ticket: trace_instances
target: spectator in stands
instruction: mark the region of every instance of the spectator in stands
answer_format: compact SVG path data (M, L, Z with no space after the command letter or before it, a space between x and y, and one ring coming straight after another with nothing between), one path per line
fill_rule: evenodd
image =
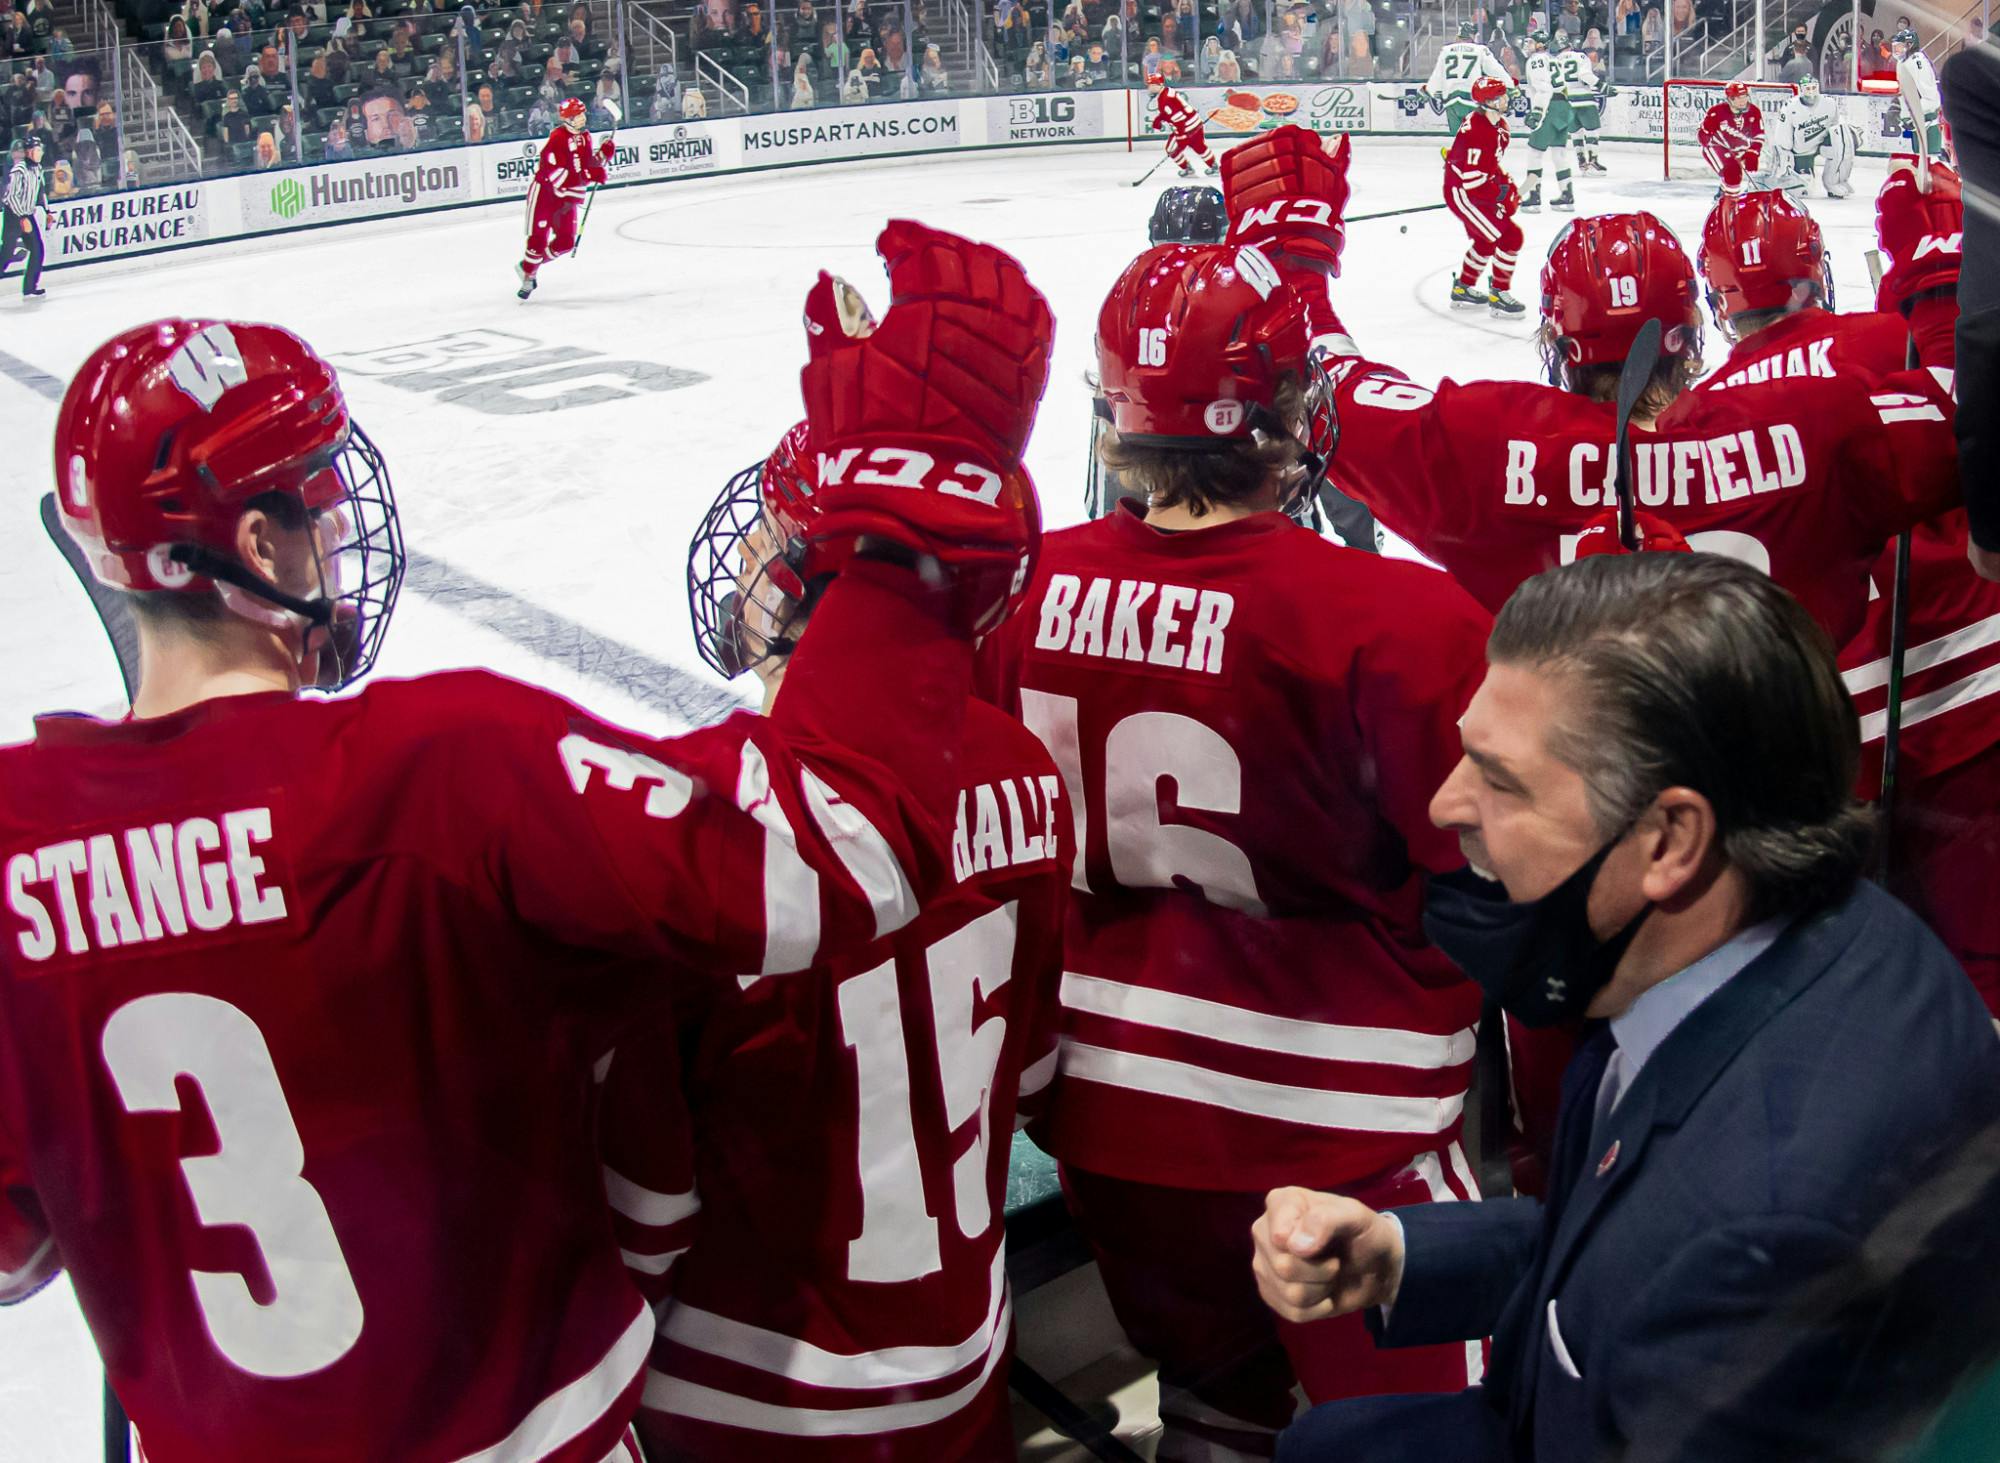
M201 52L195 63L194 80L190 90L191 99L199 106L219 99L227 90L216 55L211 48Z
M1671 19L1671 38L1676 48L1690 40L1698 38L1693 34L1698 27L1692 0L1670 0L1669 12Z
M1044 50L1054 65L1065 68L1069 55L1068 36L1066 30L1058 24L1050 27L1043 39Z
M44 49L54 26L55 14L50 0L28 0L21 11L30 41L30 52L39 52Z
M912 61L905 36L899 25L888 25L883 28L883 44L880 58L884 69L892 76L900 76L912 71Z
M267 44L258 51L257 69L266 87L274 90L286 86L283 62L276 46Z
M69 147L70 157L75 170L77 185L80 191L92 191L103 183L103 164L94 136L89 134L77 134Z
M789 108L799 110L810 109L816 104L810 56L801 53L792 72ZM656 116L658 113L658 105L656 101Z
M137 189L142 183L140 161L136 150L128 149L123 155L120 182L119 186L123 189Z
M51 34L46 54L52 64L59 67L68 61L74 54L73 46L64 27L56 26Z
M249 117L243 106L240 90L232 88L226 93L222 112L218 120L218 131L226 146L233 148L252 139L252 125Z
M58 160L53 167L48 195L49 201L63 201L74 198L77 193L74 171L70 162Z
M390 29L387 46L393 62L400 64L413 61L415 54L415 28L412 22L403 20L395 23Z
M223 76L240 76L245 64L240 50L236 45L232 29L227 25L217 28L211 48Z
M1793 42L1790 53L1777 72L1777 80L1795 85L1802 80L1818 75L1808 42Z
M486 113L476 104L468 104L464 110L462 121L462 139L467 144L483 143L486 139L488 126Z
M1177 57L1186 56L1192 58L1191 38L1183 38L1177 17L1170 12L1161 17L1158 44L1164 54Z
M1350 56L1365 56L1372 59L1374 52L1374 37L1377 23L1374 9L1368 0L1342 0L1341 10L1342 32L1348 38L1345 42ZM1354 47L1353 36L1363 37L1364 44L1358 49Z
M1216 65L1215 80L1220 83L1228 84L1239 83L1242 79L1241 67L1239 59L1234 51L1224 49L1220 53Z
M951 79L942 59L939 47L934 44L926 47L923 62L919 73L920 93L925 97L939 97L948 95L951 89Z
M1032 22L1021 0L999 0L995 14L996 47L1004 53L1017 57L1024 56L1030 45Z
M461 88L454 47L447 47L439 51L429 64L421 87L428 95L433 106L458 105Z
M1278 20L1278 40L1281 51L1281 65L1284 75L1289 78L1297 75L1304 48L1305 37L1303 16L1297 9L1286 11ZM1289 58L1290 65L1285 67L1283 58Z
M1086 70L1091 77L1093 85L1104 85L1112 76L1112 61L1107 55L1101 42L1092 40L1085 49Z
M863 93L860 100L870 100L879 99L885 87L885 78L876 52L873 47L863 47L855 67L850 73L850 82L858 77Z
M92 126L100 152L109 155L117 155L120 143L118 121L113 103L104 100L97 107Z
M1094 84L1088 73L1083 55L1077 55L1071 59L1069 66L1062 73L1061 82L1063 89L1072 91L1088 88Z
M707 109L705 96L700 86L696 85L685 88L682 100L682 111L684 119L691 120L706 119Z
M299 87L307 106L317 110L333 107L337 102L336 85L330 72L328 54L323 50L314 54L303 77L299 78Z
M95 57L81 56L71 58L64 68L62 86L70 106L80 112L96 106L101 79L100 65Z
M852 56L847 44L841 36L837 22L828 19L821 24L820 63L822 81L830 83L847 74L851 68Z
M281 159L288 162L303 162L303 135L298 119L291 102L287 101L281 107L278 114L276 131Z
M323 156L326 161L341 161L350 159L354 156L347 129L342 120L336 119L329 127L323 147Z
M1350 34L1345 70L1345 76L1351 79L1372 79L1376 74L1376 58L1372 48L1371 36L1356 30Z
M462 37L468 56L483 52L486 44L482 30L478 22L477 12L471 4L461 6L457 20L453 24L451 31L452 37Z
M167 31L162 44L162 56L169 64L192 59L193 43L187 24L181 16L176 15L169 21Z
M32 144L38 143L43 149L43 157L48 158L57 157L56 136L50 125L48 114L38 109L32 114L25 138Z
M538 95L528 111L525 121L526 130L532 136L541 136L552 130L556 124L556 103L546 97ZM655 120L663 120L681 115L678 93L676 94L672 112L661 112L656 103Z
M1054 81L1053 66L1044 43L1037 41L1032 46L1023 64L1023 82L1030 90L1048 90L1053 88ZM1158 58L1158 41L1149 41L1149 47Z
M1257 0L1234 0L1227 13L1226 31L1223 36L1225 47L1242 52L1254 41L1262 38L1266 29L1264 12Z
M54 154L58 156L71 156L78 129L73 113L60 93L53 93L46 111L49 126L54 138Z
M1162 70L1166 58L1163 54L1159 39L1155 37L1146 40L1139 62L1141 76L1149 82L1153 76Z
M1117 11L1112 11L1104 20L1098 39L1107 54L1122 65L1126 52L1126 36L1123 18Z
M255 145L253 164L256 169L265 170L277 167L280 161L277 145L272 133L267 131L258 134Z
M1664 23L1661 9L1656 5L1647 7L1643 15L1641 36L1643 49L1648 56L1656 54L1664 47Z
M1617 0L1613 18L1614 31L1621 38L1639 39L1642 22L1642 9L1637 0Z

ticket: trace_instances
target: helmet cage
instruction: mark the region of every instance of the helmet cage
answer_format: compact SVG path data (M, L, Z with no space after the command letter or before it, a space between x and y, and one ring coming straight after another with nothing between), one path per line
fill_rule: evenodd
M798 575L807 548L803 539L791 537L776 556L753 559L748 538L760 526L774 543L778 536L765 508L763 480L767 465L762 460L733 474L708 511L691 541L687 571L690 615L699 657L725 679L731 679L775 656L790 655L798 642L790 627L815 596ZM757 627L748 612L754 605L768 630Z
M341 690L364 677L376 662L408 564L388 469L379 450L351 420L341 441L298 462L292 485L268 490L297 500L308 529L317 593L311 597L295 595L268 581L231 554L194 542L178 542L159 549L165 559L213 582L226 609L278 631L304 624L306 649L313 649L314 631L325 632L313 687L329 691Z

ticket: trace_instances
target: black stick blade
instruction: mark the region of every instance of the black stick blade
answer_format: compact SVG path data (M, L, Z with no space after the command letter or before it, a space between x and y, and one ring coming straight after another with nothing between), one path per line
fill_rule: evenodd
M1621 543L1628 552L1637 552L1640 546L1636 527L1634 464L1630 448L1630 418L1638 400L1651 380L1662 353L1663 328L1657 319L1649 319L1642 324L1622 367L1618 383L1616 401L1618 529Z

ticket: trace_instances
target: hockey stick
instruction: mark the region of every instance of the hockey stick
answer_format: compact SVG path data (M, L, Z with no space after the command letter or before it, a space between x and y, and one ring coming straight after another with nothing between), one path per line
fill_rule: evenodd
M1900 763L1900 743L1912 545L1912 532L1907 528L1897 535L1890 615L1889 676L1887 685L1882 772L1878 801L1882 826L1878 875L1885 880L1890 875L1896 786ZM1921 362L1913 336L1906 343L1906 369L1916 370Z
M1142 186L1172 155L1168 152L1163 152L1162 156L1137 180L1130 185L1135 188ZM1215 108L1203 116L1196 125L1202 125L1213 118L1219 112L1220 108Z
M573 261L580 253L580 249L588 219L597 192L601 185L595 185L591 189L586 201L586 205L578 224L577 239L570 252L570 256ZM614 117L613 126L606 140L611 144L615 156L615 141L617 125L622 120L622 116L613 103L608 101L604 104Z
M1449 206L1442 202L1429 204L1405 207L1346 217L1343 222L1347 224L1445 209Z
M1616 392L1616 438L1618 458L1617 494L1619 539L1627 552L1638 552L1641 546L1636 523L1634 462L1630 440L1630 418L1639 398L1651 381L1661 355L1662 328L1658 318L1643 322L1622 366Z
M1095 1457L1109 1463L1143 1463L1141 1456L1066 1394L1016 1355L1011 1361L1009 1382L1013 1390L1045 1416L1055 1427Z
M52 492L42 498L40 508L43 527L87 594L114 651L128 703L137 688L139 662L138 635L135 622L121 594L100 585L91 572L83 552L62 525L60 509Z

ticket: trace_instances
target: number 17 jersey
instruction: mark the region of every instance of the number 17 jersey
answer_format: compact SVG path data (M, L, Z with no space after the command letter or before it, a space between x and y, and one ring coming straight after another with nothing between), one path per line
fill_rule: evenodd
M1421 874L1462 865L1456 838L1429 823L1428 802L1460 755L1456 724L1482 673L1487 616L1443 574L1340 547L1272 512L1186 533L1161 532L1125 505L1101 520L1048 536L1026 605L982 647L982 670L1050 748L1068 786L1077 842L1062 984L1063 1025L1057 1081L1034 1135L1062 1161L1110 1177L1174 1187L1243 1192L1285 1182L1327 1186L1376 1174L1448 1143L1457 1130L1473 1052L1479 995L1420 934Z

